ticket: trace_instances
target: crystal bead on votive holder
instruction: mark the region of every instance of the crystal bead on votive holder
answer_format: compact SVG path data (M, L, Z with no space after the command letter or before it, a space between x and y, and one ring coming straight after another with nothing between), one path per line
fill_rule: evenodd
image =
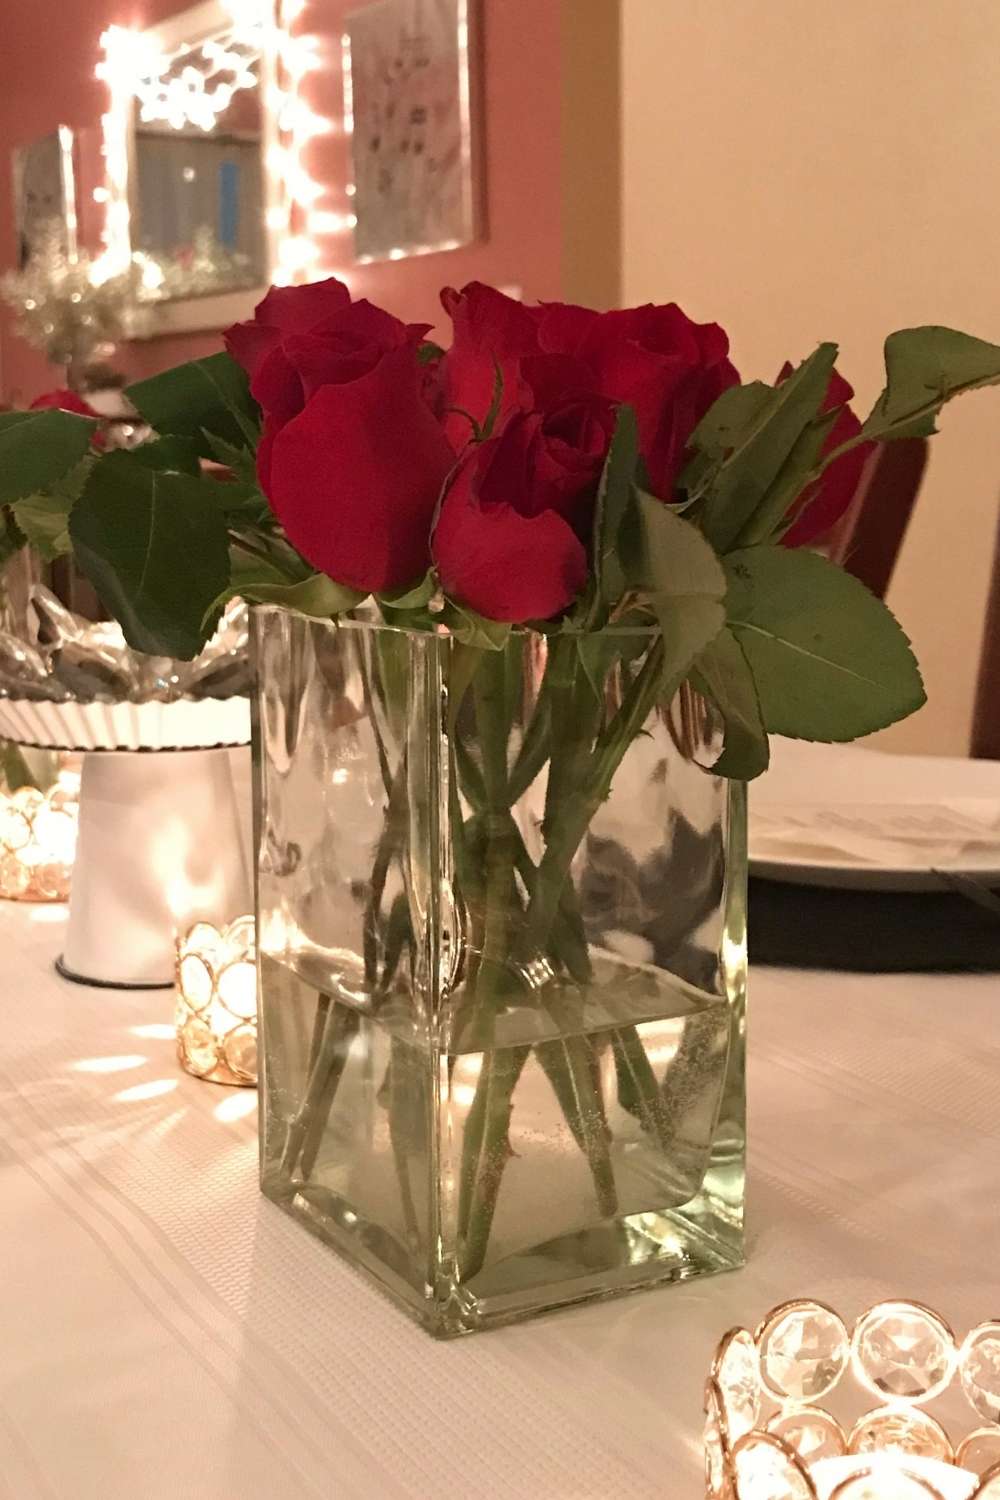
M877 1303L850 1327L824 1303L802 1299L772 1309L753 1333L743 1328L730 1329L718 1346L705 1393L705 1471L707 1500L1000 1500L1000 1321L986 1320L960 1341L944 1319L923 1304L897 1299ZM925 1408L951 1398L973 1413L967 1430L960 1431Z
M67 768L52 788L45 792L26 785L11 793L0 791L0 898L30 902L63 902L68 899L76 846L78 819L79 773Z
M253 915L239 917L222 930L205 921L196 923L176 942L176 1022L178 1058L184 1068L198 1078L227 1085L254 1086L257 1082L256 932Z

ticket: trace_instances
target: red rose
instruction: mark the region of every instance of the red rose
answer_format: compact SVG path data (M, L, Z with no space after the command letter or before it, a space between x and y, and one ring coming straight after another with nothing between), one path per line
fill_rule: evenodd
M859 445L830 464L819 480L806 488L795 502L790 513L796 517L782 539L782 544L789 547L807 545L825 536L846 512L857 490L866 461L874 446L871 441ZM853 387L835 370L831 376L821 411L828 412L840 407L837 417L821 451L824 456L860 433L862 424L847 404L854 395ZM778 385L787 378L793 367L787 362L778 377Z
M441 488L455 460L451 447L425 400L415 342L411 339L362 361L353 350L321 356L315 349L292 349L290 359L303 388L302 410L276 427L269 441L266 493L289 539L309 562L338 582L365 592L393 590L417 581L429 566L429 531Z
M614 428L611 403L589 396L558 401L549 412L515 412L498 435L469 450L446 494L432 542L432 551L444 591L489 619L514 623L551 617L568 607L587 583L588 563L585 539L589 536L596 487ZM535 370L539 380L551 372Z
M263 433L258 447L257 466L262 489L269 495L271 454L275 436L286 423L301 412L312 395L324 385L349 382L373 370L385 354L404 345L415 346L424 336L428 325L407 325L364 299L353 304L345 287L337 280L289 288L272 288L257 308L256 317L270 320L237 325L226 333L227 347L251 374L251 392L264 413Z
M553 303L545 309L538 340L545 351L572 355L589 369L593 389L613 401L630 404L636 411L641 450L653 493L666 500L670 500L692 431L721 393L740 379L728 356L728 339L719 325L693 323L677 305L647 306L601 314L577 307Z
M448 287L441 292L441 300L454 325L453 343L441 363L440 373L445 411L445 427L455 448L459 453L474 436L469 416L481 427L491 407L498 367L504 384L497 425L518 406L518 367L521 357L541 352L537 333L544 309L529 307L482 283L472 282L458 292Z
M642 452L653 491L665 499L671 498L691 432L720 394L740 378L728 358L728 340L719 325L694 323L674 304L600 313L572 305L554 303L530 308L474 282L460 294L447 290L441 297L455 324L454 343L444 359L442 372L447 407L464 409L480 424L489 410L498 366L503 380L501 419L519 405L520 372L525 361L539 354L568 356L577 362L587 389L603 398L632 405L636 411ZM448 432L459 449L470 439L469 421L453 411L447 419Z
M428 566L430 521L454 456L429 406L416 349L428 326L406 324L366 301L353 302L343 283L334 279L290 288L272 288L257 307L254 320L228 330L226 347L251 375L251 391L265 415L256 461L261 485L290 540L308 561L337 581L366 592L394 589L416 581Z

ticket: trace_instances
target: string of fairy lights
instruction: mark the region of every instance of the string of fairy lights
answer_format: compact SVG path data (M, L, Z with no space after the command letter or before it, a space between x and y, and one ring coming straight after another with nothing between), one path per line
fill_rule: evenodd
M94 194L104 205L103 251L91 270L97 280L120 274L135 262L130 235L129 151L130 123L135 109L141 121L161 123L178 130L193 128L210 132L241 89L261 88L265 193L264 214L272 282L285 285L312 278L322 257L322 237L344 233L353 226L353 214L333 212L318 206L327 189L311 175L307 163L308 146L316 137L336 128L310 106L302 83L321 65L319 40L295 30L308 0L223 0L228 21L214 36L170 50L163 47L155 34L112 25L102 36L103 57L96 70L108 91L108 106L102 120L106 184Z

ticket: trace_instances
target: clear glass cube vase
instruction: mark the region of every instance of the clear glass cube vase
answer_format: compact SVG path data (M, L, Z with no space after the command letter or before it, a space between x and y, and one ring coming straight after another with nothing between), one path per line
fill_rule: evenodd
M741 1263L744 1188L745 790L707 773L713 729L703 704L687 692L663 708L656 636L615 629L587 637L514 632L503 650L476 650L446 635L362 622L320 623L273 606L254 611L258 688L255 748L262 1051L262 1188L270 1198L370 1274L434 1335L453 1336L579 1301L732 1268Z

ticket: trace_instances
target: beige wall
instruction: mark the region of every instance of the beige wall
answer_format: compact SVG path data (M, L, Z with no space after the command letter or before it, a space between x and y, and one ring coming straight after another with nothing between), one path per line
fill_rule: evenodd
M821 337L840 339L842 367L866 410L880 387L882 336L895 327L934 321L1000 340L1000 0L696 0L623 0L624 292L626 301L675 298L694 316L717 318L729 329L743 376L773 378L785 357L802 357ZM882 738L898 748L962 754L967 750L974 683L1000 489L1000 393L991 390L948 408L889 601L916 642L931 698L924 712Z

